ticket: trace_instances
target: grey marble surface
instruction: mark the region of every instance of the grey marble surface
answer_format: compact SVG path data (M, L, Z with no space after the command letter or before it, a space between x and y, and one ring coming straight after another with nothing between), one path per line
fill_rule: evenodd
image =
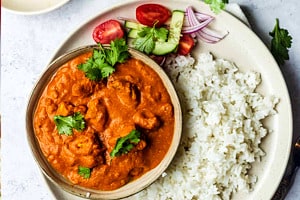
M52 12L40 15L30 16L15 15L2 9L1 16L1 110L2 129L1 148L1 162L2 180L1 187L2 199L9 200L34 199L40 199L47 200L52 199L50 192L46 185L32 156L26 140L25 125L24 119L28 96L30 93L34 84L42 72L59 45L66 39L71 32L84 22L120 0L112 0L108 1L100 0L93 0L83 1L73 0L62 7ZM300 13L299 11L300 1L296 0L233 0L229 2L237 3L241 6L247 17L253 29L266 45L270 45L270 38L268 34L272 29L275 22L275 18L279 18L282 27L288 29L293 38L293 45L290 51L290 59L281 69L289 90L292 102L294 122L294 138L300 135L300 39L299 35L300 29ZM298 171L294 184L286 198L288 200L300 199L300 173Z

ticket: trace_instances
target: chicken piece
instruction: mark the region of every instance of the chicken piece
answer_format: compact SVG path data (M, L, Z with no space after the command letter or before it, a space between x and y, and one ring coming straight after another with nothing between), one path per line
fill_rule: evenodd
M146 141L144 140L140 140L140 141L136 146L135 148L140 151L144 149L147 145Z
M136 177L140 175L144 170L142 167L133 167L135 168L131 169L130 174L131 176Z
M93 87L92 82L91 82L87 80L82 80L84 81L76 82L72 87L72 96L81 97L85 97L93 93Z
M87 111L87 107L84 105L78 105L80 106L76 106L74 109L74 113L79 112L82 114L85 114Z
M99 163L96 161L100 159L96 159L98 158L92 155L88 155L90 156L83 156L78 159L78 165L80 166L84 166L89 168L93 168L94 167ZM100 156L99 158L101 158Z
M161 92L157 91L152 85L148 85L146 86L145 87L145 92L143 93L145 97L146 98L150 100L150 101L154 103L159 102L162 100L162 96Z
M172 104L168 103L164 103L164 105L163 103L158 111L159 114L165 115L170 117L173 116L173 108Z
M139 127L150 130L158 128L160 124L160 122L157 116L154 115L151 111L144 109L143 109L134 114L133 117L134 123L138 125Z
M65 149L64 152L69 154L65 154L66 158L63 158L71 161L74 157L73 164L85 166L91 168L99 164L101 164L105 162L104 157L105 149L102 144L98 139L93 129L92 128L88 128L85 132L75 132L74 136L70 137L68 137L64 140L64 144L63 148Z
M93 145L94 143L93 138L86 136L88 135L77 135L75 139L69 143L69 148L74 154L83 155L89 155L93 149Z
M118 98L122 104L126 106L131 108L135 108L138 105L140 97L140 93L136 85L128 81L124 80L115 80L111 79L108 83L108 87L110 88L114 88L118 97Z
M63 159L65 165L72 166L74 165L76 160L76 156L68 147L68 145L64 145L64 147L63 145L60 153L60 159Z
M51 98L45 98L44 101L45 103L48 116L50 117L54 115L57 109L57 106Z
M65 102L61 102L58 106L58 108L56 112L56 115L65 116L67 116L73 113L72 110L73 110L73 106L70 104Z
M98 99L94 99L88 103L88 109L85 118L90 123L93 128L99 132L100 132L104 131L105 127L105 124L108 118L108 114L105 105Z

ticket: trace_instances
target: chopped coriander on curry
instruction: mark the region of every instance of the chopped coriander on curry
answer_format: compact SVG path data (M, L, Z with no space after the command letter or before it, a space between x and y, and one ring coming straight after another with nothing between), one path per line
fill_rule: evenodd
M117 140L116 144L114 148L110 154L111 158L113 158L117 156L119 156L123 154L127 154L131 149L140 142L140 138L141 134L138 130L132 130L129 134L123 137L117 139Z
M54 117L54 121L57 127L58 131L59 134L72 135L73 133L73 129L80 130L80 131L84 129L85 127L85 123L83 115L79 112L77 112L70 116L65 116L55 115Z
M78 168L78 174L84 178L86 179L90 178L91 174L91 169L86 167L80 166Z
M116 63L121 63L125 62L128 58L129 57L128 46L125 40L123 39L116 39L112 41L111 40L110 48L104 48L99 42L99 50L95 49L94 49L92 57L91 57L84 63L78 65L77 67L84 72L87 78L94 81L98 81L105 78L109 76L115 71L114 67Z

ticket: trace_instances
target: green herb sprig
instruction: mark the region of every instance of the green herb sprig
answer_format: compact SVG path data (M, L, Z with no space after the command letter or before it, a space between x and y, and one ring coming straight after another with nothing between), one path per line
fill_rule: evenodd
M133 42L134 45L137 50L144 52L147 54L150 54L153 50L155 47L155 42L159 40L160 41L166 41L168 33L168 31L167 29L163 27L159 28L155 28L155 24L153 27L144 27L138 32L138 36Z
M85 73L86 77L93 81L98 81L107 77L111 75L115 70L115 64L125 62L128 58L129 57L128 46L123 38L120 39L118 38L112 41L111 40L110 48L104 48L99 42L99 50L95 49L94 49L92 57L90 58L84 63L78 65L78 69L82 70Z
M288 30L281 28L280 28L278 19L276 19L276 23L272 32L269 33L269 35L273 37L271 41L271 52L274 57L279 65L283 65L285 61L285 60L289 60L289 50L287 49L291 48L292 42L292 38L289 34Z
M73 129L79 130L80 131L84 129L85 127L85 123L83 115L82 116L80 112L77 112L73 114L75 115L69 116L65 116L55 115L54 117L54 121L57 127L58 131L59 134L63 134L68 135L68 136L73 134Z
M224 10L227 3L228 5L229 1L230 0L204 0L205 3L210 5L211 10L215 13L217 14L221 12L221 10Z
M80 166L78 166L78 174L84 178L86 179L90 178L91 174L91 169L86 167Z
M140 138L141 134L138 130L132 130L129 134L123 137L117 139L117 140L116 144L114 148L111 152L110 154L111 158L125 154L127 154L134 146L140 142Z

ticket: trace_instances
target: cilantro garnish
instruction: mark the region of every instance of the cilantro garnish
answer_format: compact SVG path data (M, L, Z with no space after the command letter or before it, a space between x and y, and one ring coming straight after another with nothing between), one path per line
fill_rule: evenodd
M79 166L78 169L78 174L84 178L86 179L90 178L91 174L91 169L86 167Z
M289 60L289 56L288 52L289 52L288 48L291 48L292 41L292 37L289 34L288 30L281 28L280 28L278 19L276 19L276 23L272 32L269 33L269 35L273 37L271 43L271 52L276 60L280 65L284 64L285 60Z
M128 135L117 139L117 140L116 144L114 148L110 154L111 158L114 158L115 156L119 156L123 154L127 154L134 146L140 142L140 138L141 134L138 130L132 130Z
M224 10L227 3L229 3L229 0L204 0L205 3L210 5L211 10L215 13L217 14L221 12L221 10Z
M85 74L87 78L94 81L98 81L105 78L109 76L115 71L114 67L116 63L122 63L129 57L128 46L123 38L118 40L118 38L112 41L111 40L110 48L103 48L103 47L99 42L99 49L100 50L94 49L92 57L89 58L85 63L81 64L78 65L78 69L82 70Z
M165 41L167 38L168 31L167 29L162 27L160 28L155 28L155 24L153 27L144 27L138 32L138 36L133 42L134 45L137 50L144 52L147 54L150 54L154 48L155 46L155 42L159 40L160 41Z
M63 116L55 115L54 117L54 121L57 127L58 131L59 134L72 135L73 133L73 128L80 131L84 129L85 127L85 123L83 115L82 116L80 112L76 112L74 115L70 116Z

